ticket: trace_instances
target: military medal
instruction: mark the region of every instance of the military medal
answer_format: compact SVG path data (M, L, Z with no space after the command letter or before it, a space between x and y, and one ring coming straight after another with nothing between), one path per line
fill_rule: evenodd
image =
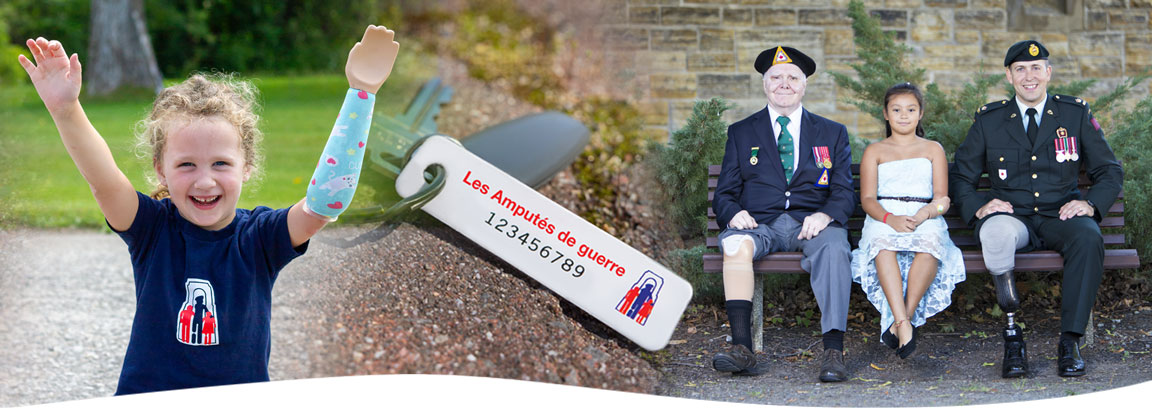
M817 168L830 169L832 166L832 164L827 146L819 146L817 147L813 147L814 158Z
M1076 142L1075 137L1069 137L1068 142L1069 150L1071 151L1070 158L1073 161L1078 161L1079 157L1076 146Z
M1067 131L1065 127L1059 127L1056 131L1058 137L1055 141L1056 151L1056 160L1061 163L1071 158L1070 157L1068 146Z
M813 148L813 155L817 167L823 169L821 176L815 185L822 187L827 187L829 184L829 175L828 173L832 166L832 164L829 151L827 146L817 146Z
M749 161L752 166L757 165L758 161L757 155L758 156L759 147L753 147L751 150L751 157Z

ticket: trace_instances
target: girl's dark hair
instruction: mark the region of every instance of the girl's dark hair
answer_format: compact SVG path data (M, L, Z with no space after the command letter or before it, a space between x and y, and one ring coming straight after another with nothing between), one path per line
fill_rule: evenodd
M918 122L915 130L915 134L920 137L925 137L925 132L922 127L923 117L923 113L926 109L926 107L922 93L917 87L909 82L904 82L893 86L888 89L884 97L884 101L882 109L886 111L889 103L895 96L900 95L909 94L915 97L920 108L921 118ZM885 119L885 137L890 137L892 132L890 125Z

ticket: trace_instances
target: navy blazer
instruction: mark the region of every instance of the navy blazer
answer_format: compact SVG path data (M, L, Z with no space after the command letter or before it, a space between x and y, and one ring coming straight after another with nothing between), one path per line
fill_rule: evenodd
M765 109L729 126L727 143L713 202L717 223L723 229L739 211L746 210L760 224L771 224L780 214L787 214L800 221L815 212L825 213L834 220L828 225L844 227L856 204L851 168L851 151L845 126L805 110L802 115L798 155L799 160L791 182L786 183L769 111ZM824 170L816 165L813 147L826 147L832 157L827 187L817 184ZM753 147L759 147L756 165L750 162Z

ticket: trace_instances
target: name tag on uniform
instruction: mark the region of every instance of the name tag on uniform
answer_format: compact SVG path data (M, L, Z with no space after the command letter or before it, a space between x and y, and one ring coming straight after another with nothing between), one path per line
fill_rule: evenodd
M442 190L421 208L425 211L523 272L645 349L658 350L667 345L693 293L689 283L652 259L581 218L468 151L452 139L442 136L432 136L416 149L398 176L395 185L400 196L409 197L425 185L423 173L432 165L443 166L447 180Z

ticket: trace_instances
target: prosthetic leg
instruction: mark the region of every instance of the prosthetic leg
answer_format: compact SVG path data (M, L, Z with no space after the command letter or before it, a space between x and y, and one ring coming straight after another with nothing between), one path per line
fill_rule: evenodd
M1026 347L1020 327L1015 323L1014 316L1019 309L1020 303L1018 294L1015 288L1014 271L1010 270L1002 274L993 275L998 304L1007 315L1007 326L1003 333L1005 349L1002 371L1002 378L1014 378L1023 376L1027 374L1027 366Z

